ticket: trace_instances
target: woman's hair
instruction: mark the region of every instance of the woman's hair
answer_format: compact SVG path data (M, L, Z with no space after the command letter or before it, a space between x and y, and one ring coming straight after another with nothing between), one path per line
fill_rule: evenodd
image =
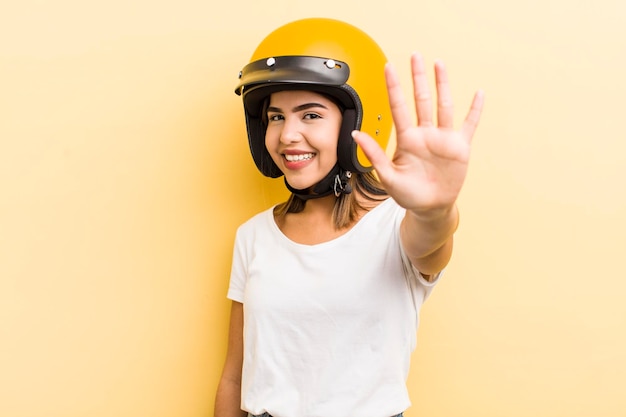
M357 196L363 197L365 201L375 202L384 200L388 196L382 185L372 171L365 173L353 173L349 181L353 191L349 194L341 194L336 200L333 211L333 219L335 227L338 230L350 226L358 217L363 210L368 211L372 206L362 204ZM294 194L291 194L287 201L278 205L274 210L274 214L279 217L291 213L296 213L300 212L304 209L306 202Z

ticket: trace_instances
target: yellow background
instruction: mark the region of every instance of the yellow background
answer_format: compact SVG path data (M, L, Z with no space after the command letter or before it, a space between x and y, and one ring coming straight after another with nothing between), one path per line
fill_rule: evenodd
M408 58L413 49L423 52L429 64L438 57L448 64L460 122L475 89L484 88L488 100L476 138L470 172L460 200L462 215L455 254L444 279L424 308L409 384L413 404L405 416L555 417L626 416L626 276L623 256L626 227L624 104L626 95L626 6L617 0L443 1L225 1L27 0L0 7L0 417L211 417L214 395L225 350L229 302L225 298L235 226L281 197L281 181L269 184L257 174L248 153L240 101L233 91L238 73L264 35L281 24L301 17L320 16L347 20L375 37L399 70L408 96L410 92Z

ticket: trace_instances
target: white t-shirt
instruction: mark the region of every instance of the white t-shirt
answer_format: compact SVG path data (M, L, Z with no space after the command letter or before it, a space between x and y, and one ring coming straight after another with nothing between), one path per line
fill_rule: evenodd
M412 267L400 247L399 228L405 211L390 197L365 215L351 230L334 240L314 245L298 244L287 238L276 225L272 209L262 212L239 227L236 237L228 298L244 304L244 358L242 380L242 409L256 415L268 412L275 417L388 417L404 411L410 404L406 383L411 353L415 347L420 308L435 284L429 283Z

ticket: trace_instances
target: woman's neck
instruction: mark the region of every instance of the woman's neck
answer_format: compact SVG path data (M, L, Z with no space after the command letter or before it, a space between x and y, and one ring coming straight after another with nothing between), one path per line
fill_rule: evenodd
M297 213L287 213L281 216L275 216L275 221L281 231L291 240L297 243L311 245L322 243L333 239L343 234L347 230L336 230L333 219L333 211L336 198L333 194L326 197L308 200L303 210Z

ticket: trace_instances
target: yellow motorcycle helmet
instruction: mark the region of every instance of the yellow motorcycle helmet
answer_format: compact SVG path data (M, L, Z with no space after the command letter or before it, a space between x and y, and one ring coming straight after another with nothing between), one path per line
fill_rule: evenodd
M343 170L355 172L367 172L372 169L371 164L351 136L351 130L362 130L377 140L382 149L386 148L392 128L392 121L383 69L388 60L379 45L367 34L353 25L337 20L325 18L306 18L288 23L274 30L258 45L249 62L239 73L239 82L235 91L243 100L250 149L257 168L266 176L274 178L284 175L271 159L264 144L266 127L263 115L263 102L274 92L288 89L295 90L311 90L329 95L337 100L343 112L343 120L337 149L338 163Z

